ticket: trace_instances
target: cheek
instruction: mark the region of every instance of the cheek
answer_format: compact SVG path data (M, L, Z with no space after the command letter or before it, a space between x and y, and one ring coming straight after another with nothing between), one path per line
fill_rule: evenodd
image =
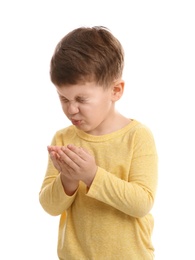
M93 105L81 107L79 112L80 114L80 115L89 120L92 121L96 119L96 115L97 117L99 112L100 114L99 110L100 112L100 107L97 106L93 104Z

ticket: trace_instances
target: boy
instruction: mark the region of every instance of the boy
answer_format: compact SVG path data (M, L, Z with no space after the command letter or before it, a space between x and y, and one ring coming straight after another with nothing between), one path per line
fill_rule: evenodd
M157 183L157 154L152 134L148 128L136 120L127 118L116 111L115 104L122 96L124 88L122 77L124 62L124 52L120 43L107 28L99 26L90 28L80 27L67 34L58 44L51 60L50 69L51 80L56 88L64 113L70 121L72 125L56 132L51 143L48 147L49 157L48 165L39 196L40 202L45 211L52 215L61 215L59 227L58 252L59 260L149 260L154 259L154 250L151 240L153 225L153 218L150 212L153 206Z

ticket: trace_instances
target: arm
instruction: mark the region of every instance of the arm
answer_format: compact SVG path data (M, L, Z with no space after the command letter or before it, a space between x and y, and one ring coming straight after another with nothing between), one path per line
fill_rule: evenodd
M57 161L56 155L54 151L48 147L49 155L48 161L48 165L45 177L43 181L39 195L39 199L40 203L45 210L47 212L52 215L57 215L61 214L70 207L76 196L78 184L78 182L71 182L71 180L67 180L67 179L62 177L60 166L58 165L56 159ZM51 142L54 144L55 142L56 141Z
M147 214L148 214L152 207L153 206L157 183L157 165L158 161L154 141L149 131L140 131L134 135L133 139L133 143L130 148L133 152L132 158L127 158L130 162L130 165L129 176L127 180L123 180L111 173L99 167L93 182L90 188L87 193L87 197L88 196L103 202L133 217L142 217ZM129 164L127 160L127 165Z
M75 198L79 184L79 181L83 181L88 188L90 186L93 180L97 170L97 168L94 157L82 148L71 145L66 146L68 147L61 146L57 146L53 145L48 147L48 151L50 156L49 161L47 172L41 190L39 198L42 206L48 213L52 215L56 215L60 214L66 210L71 205Z
M79 180L76 180L69 174L70 168L63 159L61 155L63 155L62 149L64 149L63 147L55 146L48 146L48 151L50 155L51 161L52 159L53 164L60 174L60 177L64 190L65 193L70 196L74 194L77 189L79 184Z

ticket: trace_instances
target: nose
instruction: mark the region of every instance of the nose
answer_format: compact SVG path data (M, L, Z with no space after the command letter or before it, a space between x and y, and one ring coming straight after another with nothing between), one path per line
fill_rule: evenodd
M77 102L71 101L70 103L69 101L68 108L68 112L70 115L75 114L79 112L79 110Z

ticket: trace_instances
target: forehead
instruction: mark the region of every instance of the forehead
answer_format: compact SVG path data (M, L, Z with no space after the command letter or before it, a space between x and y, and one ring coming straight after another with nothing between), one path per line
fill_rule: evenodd
M84 97L93 96L104 92L104 88L103 87L98 85L94 82L86 82L88 83L83 83L74 85L70 85L62 86L60 87L56 86L57 91L59 95L64 96L68 98L74 98L80 96Z

